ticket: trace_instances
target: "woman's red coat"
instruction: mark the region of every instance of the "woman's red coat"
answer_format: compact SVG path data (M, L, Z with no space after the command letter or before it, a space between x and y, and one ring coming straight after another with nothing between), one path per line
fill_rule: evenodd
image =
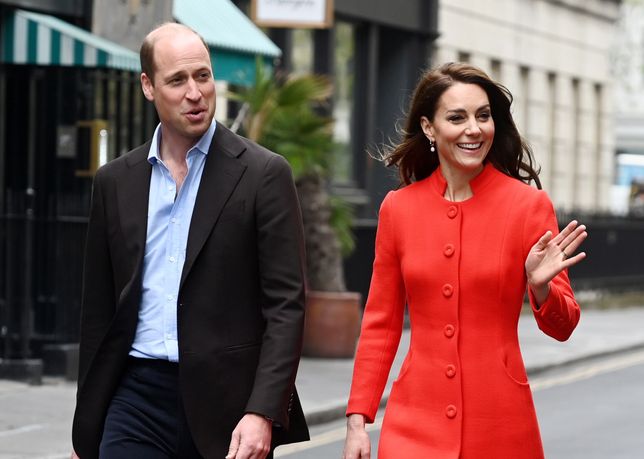
M357 352L350 398L347 413L361 413L373 422L400 339L405 305L408 305L411 328L410 348L389 398L382 428L378 457L385 459L411 458L468 459L531 459L544 458L537 420L517 337L517 326L526 290L525 259L530 249L547 230L558 232L553 205L545 193L507 176L488 165L471 183L473 197L463 202L451 202L443 199L446 183L439 170L423 180L387 195L381 207L376 242L374 269ZM560 341L567 340L578 322L580 313L565 271L552 280L548 300L537 310L531 297L532 311L540 330Z

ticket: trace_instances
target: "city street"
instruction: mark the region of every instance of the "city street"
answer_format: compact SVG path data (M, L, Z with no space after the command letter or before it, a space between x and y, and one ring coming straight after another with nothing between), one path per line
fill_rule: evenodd
M519 334L524 358L533 389L548 459L603 458L644 458L644 442L641 431L644 420L644 335L644 307L585 310L580 325L568 342L560 343L544 335L535 325L531 314L523 314L519 323ZM0 379L0 459L69 459L71 422L76 383L58 378L45 378L41 387ZM340 458L345 434L344 410L351 381L353 363L351 359L323 359L303 358L299 369L297 383L303 406L311 427L312 441L278 448L275 456L289 459ZM409 345L410 331L405 329L389 382L397 375ZM374 459L382 412L370 433L374 444ZM389 383L384 396L388 396Z
M367 429L374 459L384 426L381 454L396 459L443 459L449 453L426 451L435 438L447 442L458 458L525 459L543 446L545 459L644 459L644 0L442 0L0 0L0 459L70 459L70 454L136 456L134 442L168 446L168 455L186 456L184 443L204 456L223 455L237 432L253 440L243 427L252 413L272 421L270 456L289 459L342 459L348 409L379 413ZM396 431L392 418L399 400L408 423ZM132 428L113 411L122 394ZM126 427L125 436L109 443L113 427ZM138 367L162 375L144 379ZM143 388L128 392L130 378ZM420 448L404 447L419 438Z
M542 434L547 459L631 459L644 456L644 438L642 431L644 420L644 351L640 350L601 358L552 370L533 378L531 383ZM312 442L286 446L277 450L275 457L306 459L325 459L341 457L345 431L344 419L312 428ZM372 440L372 458L376 457L379 432L383 411L381 409L376 423L371 427L370 436Z
M575 367L567 371L536 380L534 395L547 459L631 459L644 457L644 354L644 350L601 360Z

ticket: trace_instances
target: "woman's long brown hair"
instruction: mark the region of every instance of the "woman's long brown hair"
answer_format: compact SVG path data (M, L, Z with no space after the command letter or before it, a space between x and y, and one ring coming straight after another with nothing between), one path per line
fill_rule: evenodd
M412 96L410 109L406 118L404 129L401 133L402 139L397 145L391 146L381 155L386 165L398 167L402 184L406 185L427 177L439 166L438 154L430 152L430 143L421 128L420 120L423 115L433 122L440 97L449 88L457 82L478 85L487 93L495 126L494 139L486 160L490 162L499 170L505 174L527 183L533 180L538 188L542 189L531 148L521 136L513 120L510 109L513 98L508 89L493 80L479 68L463 63L447 63L437 68L424 72Z

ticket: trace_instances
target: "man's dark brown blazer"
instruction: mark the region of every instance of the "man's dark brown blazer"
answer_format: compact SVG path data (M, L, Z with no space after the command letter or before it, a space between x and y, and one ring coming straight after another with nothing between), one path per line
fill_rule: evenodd
M300 211L289 166L283 158L235 134L218 123L205 164L191 222L178 298L177 315L179 358L179 379L185 412L195 443L203 456L221 459L226 455L234 427L247 411L274 419L273 445L308 440L308 431L294 385L300 355L304 314L304 261ZM97 458L107 408L122 376L136 329L141 296L142 266L146 242L146 232L151 166L147 159L149 142L100 168L95 178L87 241L81 327L79 382L73 428L73 446L81 459Z

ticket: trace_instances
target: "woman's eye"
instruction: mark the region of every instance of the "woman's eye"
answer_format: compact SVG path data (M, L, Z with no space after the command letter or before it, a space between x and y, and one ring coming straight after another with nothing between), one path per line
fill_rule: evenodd
M452 116L448 118L448 121L453 122L457 122L462 121L463 117L461 116Z
M479 119L486 120L488 120L491 116L491 114L486 112L482 112L484 113L479 114Z

